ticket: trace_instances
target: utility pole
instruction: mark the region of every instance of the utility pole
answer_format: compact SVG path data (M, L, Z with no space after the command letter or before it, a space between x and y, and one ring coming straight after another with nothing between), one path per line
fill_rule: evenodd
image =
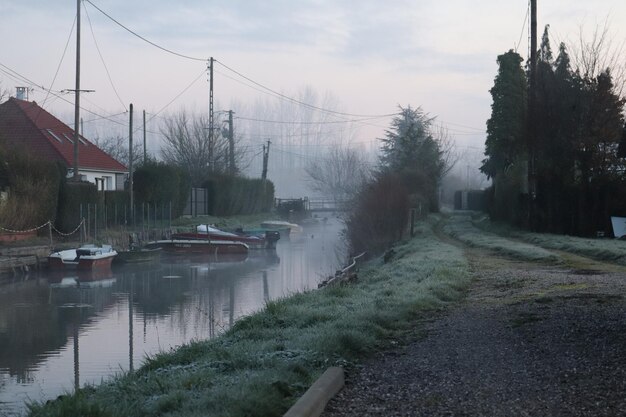
M265 181L267 177L268 164L269 156L269 151L271 142L268 139L267 144L267 148L266 145L263 145L263 165L262 176L262 180Z
M229 109L229 121L228 119L229 127L229 160L230 173L233 177L236 172L234 151L235 152L234 140L233 123L233 111Z
M144 165L146 164L147 160L146 139L146 113L144 109L143 111L143 161Z
M528 141L528 186L529 190L528 213L528 224L531 230L534 230L536 226L536 172L536 128L535 124L536 100L536 78L537 56L537 0L530 0L530 5L531 9L530 14L531 18L530 27L530 53L528 113L527 117L528 121L527 129Z
M213 170L213 162L214 128L214 101L213 80L213 76L214 58L210 56L209 63L209 171L212 172Z
M129 109L130 116L129 125L129 184L130 202L131 220L133 227L135 224L134 201L133 182L133 105L131 102Z
M75 131L73 155L73 166L74 172L73 179L77 182L80 178L78 170L79 162L78 164L79 154L79 130L80 114L79 110L80 106L80 35L81 31L80 26L81 8L80 6L81 0L77 0L77 9L76 28L77 32L76 41L76 68L75 91L75 109L74 125Z

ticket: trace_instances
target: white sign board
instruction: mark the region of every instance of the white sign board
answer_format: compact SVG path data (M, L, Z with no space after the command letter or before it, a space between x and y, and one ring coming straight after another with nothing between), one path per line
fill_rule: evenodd
M611 217L611 219L613 231L615 238L619 238L625 235L626 235L626 217Z

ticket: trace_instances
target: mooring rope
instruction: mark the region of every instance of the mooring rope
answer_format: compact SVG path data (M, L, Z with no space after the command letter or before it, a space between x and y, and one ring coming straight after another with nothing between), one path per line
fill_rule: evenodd
M16 230L5 228L1 226L0 225L0 230L5 231L11 233L26 233L36 231L50 224L50 221L49 221L39 226L31 229L23 230Z
M85 219L83 218L76 228L71 232L68 233L64 233L55 228L51 221L49 222L53 230L60 235L65 236L69 236L74 234L79 231L79 230L85 221Z
M36 231L41 229L47 226L50 226L52 230L53 230L60 235L65 236L69 236L74 234L79 231L79 230L86 220L83 218L76 228L72 232L64 233L55 228L54 225L50 220L40 226L29 229L23 230L16 230L7 228L0 226L0 230L11 233L26 233Z

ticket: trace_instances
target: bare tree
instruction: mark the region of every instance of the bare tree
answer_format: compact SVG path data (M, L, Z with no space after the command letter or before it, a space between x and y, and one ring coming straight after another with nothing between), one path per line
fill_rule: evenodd
M455 143L447 128L440 124L433 124L430 128L430 132L433 138L438 144L442 162L443 162L443 169L441 174L441 178L445 177L454 167L460 158L460 154L457 152Z
M161 155L165 162L182 167L189 173L193 185L199 185L212 174L226 174L230 172L229 161L229 143L227 130L219 127L219 121L215 127L212 141L209 132L208 116L204 115L189 115L186 111L182 111L177 114L166 118L161 131L164 138L164 143L161 150ZM236 145L234 158L236 166L243 158L243 151Z
M0 84L0 103L3 103L7 98L8 100L9 94L10 94L8 89L4 88L3 87L1 83Z
M115 136L113 136L102 138L98 137L94 138L94 144L119 162L129 167L129 143L128 138L118 135ZM133 143L133 164L136 166L142 162L143 162L143 145L138 141Z
M274 97L261 99L249 106L236 106L237 125L244 132L251 149L250 158L254 158L248 171L255 176L261 172L261 147L267 140L271 140L269 171L270 177L281 195L294 196L302 195L309 179L305 170L311 160L325 157L327 150L335 146L344 146L350 142L356 130L356 123L349 117L318 109L341 111L338 101L331 93L321 94L309 86L293 93L285 92L285 96L294 97L295 100L278 100Z
M621 96L623 92L626 81L626 66L624 54L624 41L618 44L616 44L611 36L608 18L603 25L596 25L591 35L588 37L582 24L579 28L578 38L576 44L572 50L572 56L573 66L583 78L595 79L608 69L610 69L616 92Z
M358 151L347 147L336 147L328 152L324 157L310 163L306 166L305 170L309 178L309 184L312 190L331 197L336 201L350 199L354 197L371 177L371 168L364 153Z

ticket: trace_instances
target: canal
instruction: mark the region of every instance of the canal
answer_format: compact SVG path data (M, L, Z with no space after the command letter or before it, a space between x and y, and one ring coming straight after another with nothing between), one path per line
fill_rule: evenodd
M254 251L244 258L207 258L164 257L157 263L115 267L109 272L96 274L53 274L42 271L24 278L0 280L0 417L22 415L26 410L25 402L31 400L48 400L87 384L97 384L113 375L140 367L146 356L172 349L189 341L214 337L229 328L238 318L262 309L266 302L317 287L318 283L336 270L344 259L345 250L340 238L341 223L335 219L308 228L300 235L280 240L275 251Z

